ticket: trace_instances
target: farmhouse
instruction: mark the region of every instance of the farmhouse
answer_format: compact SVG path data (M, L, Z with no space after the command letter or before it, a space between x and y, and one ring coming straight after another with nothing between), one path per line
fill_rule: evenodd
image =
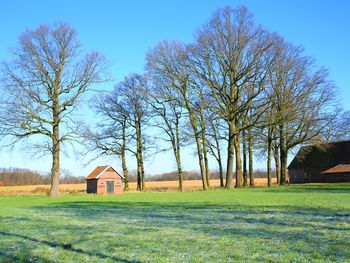
M311 145L302 147L288 167L290 183L327 183L346 182L350 182L350 141L339 141L341 142L326 143Z
M115 194L123 192L123 181L124 177L117 171L112 167L108 165L103 166L98 166L85 178L87 181L87 193L106 194Z

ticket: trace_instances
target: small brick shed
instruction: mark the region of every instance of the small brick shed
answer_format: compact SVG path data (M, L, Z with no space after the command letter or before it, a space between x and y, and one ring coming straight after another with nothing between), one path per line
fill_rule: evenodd
M103 166L97 166L85 179L87 182L87 193L104 194L117 194L123 192L123 181L124 177L116 170L112 167L108 165Z

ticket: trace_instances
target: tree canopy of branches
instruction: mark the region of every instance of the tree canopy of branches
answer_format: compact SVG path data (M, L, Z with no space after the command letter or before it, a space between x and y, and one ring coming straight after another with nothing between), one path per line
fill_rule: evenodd
M334 85L328 79L328 72L322 68L318 69L314 66L314 61L310 58L302 55L302 49L280 41L277 44L277 61L272 65L270 79L273 90L273 97L276 115L274 121L276 125L277 136L279 140L280 160L281 166L280 177L280 183L284 184L288 183L287 168L287 162L288 152L295 147L304 143L315 141L317 137L327 125L331 119L331 114L334 110L335 102L335 92Z
M149 85L145 77L142 75L133 73L129 75L115 87L115 95L123 100L124 110L128 117L127 119L126 119L132 130L132 136L136 145L134 150L130 147L127 149L136 156L137 164L137 190L144 191L145 189L145 178L144 157L144 153L146 146L146 135L145 130L148 125L150 118L149 93Z
M199 164L204 191L209 187L207 177L208 172L205 167L203 151L203 144L201 135L199 122L193 102L198 94L196 93L196 89L192 80L193 75L189 64L187 46L175 41L171 42L165 41L160 43L153 49L148 52L146 57L147 61L147 65L146 67L149 75L153 77L156 81L156 83L163 83L161 84L170 88L173 92L168 94L170 95L172 100L177 101L187 111L190 124L192 128L196 144Z
M117 89L115 89L110 93L101 94L93 98L91 105L95 112L99 117L95 127L92 129L86 125L83 125L80 133L83 139L82 143L87 149L86 155L92 152L96 153L96 158L103 156L114 156L121 159L124 178L124 189L129 190L129 173L126 162L126 157L128 149L128 143L131 139L132 134L131 134L129 122L129 113L127 110L127 106L124 98L120 96Z
M181 161L181 147L184 143L186 139L181 131L184 128L183 121L185 113L183 108L178 100L174 99L173 92L172 88L162 83L157 82L154 80L154 85L151 90L151 100L152 112L156 118L155 119L153 125L159 129L163 135L160 135L157 139L163 140L166 142L170 143L175 159L177 168L179 184L178 190L183 192L183 171ZM167 146L161 148L161 152L162 151L168 150Z

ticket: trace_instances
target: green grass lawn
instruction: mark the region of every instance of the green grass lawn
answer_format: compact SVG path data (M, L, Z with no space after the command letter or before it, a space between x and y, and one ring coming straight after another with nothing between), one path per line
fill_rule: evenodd
M67 195L54 199L43 196L0 197L0 262L22 261L27 262L155 262L225 262L229 261L252 262L350 262L350 184L338 184L334 185L304 185L283 187L231 190L215 190L203 192L174 193L170 192L131 193L115 196L75 195Z

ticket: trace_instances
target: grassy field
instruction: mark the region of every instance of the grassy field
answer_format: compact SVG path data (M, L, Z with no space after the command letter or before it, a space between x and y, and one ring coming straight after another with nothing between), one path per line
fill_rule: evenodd
M333 185L304 185L281 187L231 190L217 190L179 193L175 192L162 192L128 193L116 196L76 195L67 195L54 199L41 195L6 197L0 197L0 262L160 262L226 262L230 261L251 262L350 262L350 184L335 184Z
M38 194L42 194L47 193L49 189L49 185L25 185L23 186L0 186L0 196L28 195ZM178 191L178 181L159 181L157 182L146 182L146 191ZM86 184L60 184L60 191L63 193L82 193L86 191ZM197 191L202 189L202 180L184 180L184 191ZM267 186L267 178L256 178L255 181L256 186ZM212 187L219 187L220 183L220 180L210 180ZM136 191L136 182L129 183L130 191ZM276 179L273 179L273 183L276 183Z

